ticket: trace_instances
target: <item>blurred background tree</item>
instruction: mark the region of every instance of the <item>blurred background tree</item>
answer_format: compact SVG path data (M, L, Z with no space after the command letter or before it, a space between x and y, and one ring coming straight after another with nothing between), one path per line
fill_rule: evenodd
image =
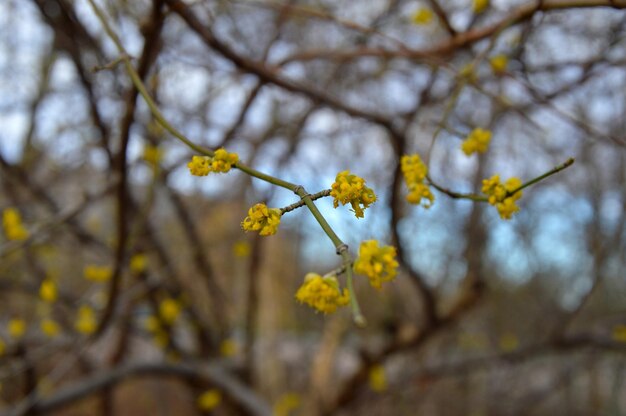
M2 414L174 414L379 415L622 414L626 411L626 387L623 381L626 345L626 135L626 0L382 0L378 1L258 0L103 0L98 2L131 57L131 62L168 121L198 145L235 151L246 164L317 192L329 188L337 172L349 169L365 179L379 197L363 220L321 198L316 204L354 253L362 240L377 239L398 247L399 278L374 292L359 275L355 287L369 326L356 329L347 310L331 315L316 314L293 298L306 272L324 273L340 265L335 249L309 214L299 209L284 217L278 234L267 238L244 233L239 226L251 205L261 200L280 208L298 200L294 195L235 171L228 175L190 176L185 164L193 154L154 119L120 61L119 54L86 0L4 0L0 5L0 207L4 216L0 245L0 403ZM576 165L525 190L518 213L504 221L492 206L454 197L455 193L480 193L482 180L496 174L529 180L572 158ZM436 200L429 210L408 204L399 164L401 155L419 153L428 166ZM492 133L488 152L466 156L460 144L477 127Z

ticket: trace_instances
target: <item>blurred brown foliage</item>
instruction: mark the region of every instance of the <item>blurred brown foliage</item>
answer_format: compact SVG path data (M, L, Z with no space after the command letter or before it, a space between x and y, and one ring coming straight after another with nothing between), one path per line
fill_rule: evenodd
M337 172L349 169L365 178L380 198L362 220L320 199L319 207L354 252L361 240L374 238L395 244L402 270L396 281L375 292L357 276L357 291L369 325L356 329L347 310L326 317L296 303L293 295L307 272L325 273L340 264L333 247L306 212L286 213L277 236L260 238L239 228L249 206L259 201L284 207L298 198L236 172L203 178L191 177L184 166L193 153L155 123L86 0L4 0L0 6L0 210L17 209L29 237L25 239L0 238L0 410L1 414L116 415L166 414L387 415L501 415L522 414L617 415L626 412L626 386L623 381L626 345L626 151L626 0L491 1L483 11L468 0L373 1L263 0L108 0L99 2L131 55L136 69L168 120L198 145L236 151L247 164L317 191L328 188ZM479 193L481 180L496 173L528 180L575 156L576 165L524 191L519 214L503 222L491 206L453 198L440 191L431 210L407 205L398 165L400 156L419 152L428 164L431 176L442 188ZM494 132L488 153L467 157L459 150L462 139L477 126ZM75 324L81 305L94 309L98 327L94 333L79 333ZM83 271L88 264L109 267L110 278L103 283L84 280ZM48 278L57 283L59 294L54 303L40 299L40 284ZM38 324L47 317L61 325L56 337L42 332ZM197 402L204 391L219 391L217 407ZM27 323L24 336L8 329L18 319Z

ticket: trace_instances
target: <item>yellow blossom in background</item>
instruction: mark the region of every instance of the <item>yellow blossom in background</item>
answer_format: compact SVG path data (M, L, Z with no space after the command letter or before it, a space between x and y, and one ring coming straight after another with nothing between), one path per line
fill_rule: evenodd
M300 407L301 401L300 395L296 393L289 392L281 395L275 403L273 407L273 416L289 416L296 408Z
M143 160L151 166L154 167L158 166L163 158L163 150L158 147L159 146L154 146L150 144L146 144L144 147L142 156Z
M260 236L268 236L276 233L281 220L281 210L277 208L269 208L263 203L257 203L248 210L248 215L241 224L244 231L259 231Z
M345 287L341 293L337 278L333 276L323 277L314 273L308 273L305 277L304 282L296 293L295 297L299 302L304 303L317 310L324 313L333 313L339 307L348 305L350 298L348 291Z
M500 336L498 341L500 349L505 352L510 352L516 350L519 346L519 340L517 336L513 333L507 332Z
M343 205L350 204L354 213L357 218L364 218L363 211L376 201L376 196L373 190L365 185L365 180L353 174L346 170L337 174L335 181L332 185L330 194L334 199L333 204L336 209L340 203Z
M492 135L491 131L480 128L474 128L462 143L461 146L462 151L468 156L474 153L483 153L487 151Z
M490 178L483 180L482 192L488 196L488 202L496 207L502 219L510 219L513 214L519 211L519 207L514 203L522 197L522 191L518 191L513 194L510 193L519 188L522 184L521 179L514 177L509 179L503 184L500 183L499 175L495 175Z
M170 298L165 298L159 305L159 313L161 317L166 323L170 325L174 323L177 319L181 313L182 307L181 303L177 300Z
M238 351L238 346L237 342L233 339L231 338L227 338L222 341L220 345L220 352L221 356L226 357L231 357L236 355Z
M489 63L493 72L496 74L501 74L505 72L507 68L508 64L508 59L506 55L502 54L499 54L494 56L489 59Z
M369 240L361 243L358 257L354 263L354 271L359 274L366 275L369 279L371 286L377 289L381 288L383 282L391 281L395 278L399 264L395 259L396 255L396 249L392 246L385 246L379 247L378 241L374 240Z
M431 9L425 7L421 7L415 11L411 17L411 23L418 25L426 25L430 24L433 20L434 15Z
M84 267L83 274L85 279L90 281L97 282L106 282L111 278L112 274L112 270L110 266L88 265Z
M383 366L378 364L370 367L368 375L368 382L369 386L373 391L378 392L383 392L387 390L388 386L385 370Z
M3 356L6 350L6 345L3 339L0 339L0 357Z
M159 317L153 316L155 315L150 315L145 318L143 322L143 327L149 332L154 332L158 331L161 327L161 324L158 318Z
M407 202L417 205L421 205L425 208L431 208L435 198L431 191L429 186L425 183L428 170L427 166L423 162L418 154L414 154L412 155L403 155L400 162L403 175L409 191L406 197Z
M613 328L612 335L613 340L619 342L626 343L626 325L620 324L621 325L617 325Z
M244 239L233 244L232 248L233 254L237 257L247 257L250 253L251 249L250 244L246 241Z
M16 339L21 339L24 335L26 331L26 323L23 319L16 318L9 320L8 327L8 333L11 338Z
M131 257L129 266L130 270L133 274L139 274L143 273L146 269L147 265L147 256L142 253L137 253Z
M488 0L473 0L473 4L472 8L474 13L478 14L481 13L486 10L486 9L489 5L490 1Z
M48 337L53 338L57 336L60 332L60 327L57 322L49 318L44 318L40 323L40 328L43 333Z
M82 305L79 309L77 318L75 322L75 329L79 332L83 334L92 334L97 328L97 323L95 314L94 309L87 305Z
M471 63L466 64L462 67L461 68L459 72L459 77L469 82L473 83L477 81L477 75L474 62L469 62Z
M197 176L205 176L212 172L227 173L232 167L232 166L238 162L238 155L235 153L228 153L225 149L221 148L214 152L214 157L206 156L193 156L191 161L187 165L192 175Z
M215 389L211 389L206 391L199 396L197 400L197 405L199 409L205 411L209 411L214 409L220 404L222 399L220 391Z
M18 210L14 208L7 208L3 210L3 215L2 217L4 234L8 240L13 240L18 241L27 239L29 235L28 231L23 227L21 216Z
M51 278L47 278L42 281L40 286L39 293L40 298L45 302L52 303L56 301L58 297L58 290L55 282Z

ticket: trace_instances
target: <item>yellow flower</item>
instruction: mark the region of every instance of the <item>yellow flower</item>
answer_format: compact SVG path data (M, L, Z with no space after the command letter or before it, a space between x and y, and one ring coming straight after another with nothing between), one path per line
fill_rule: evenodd
M152 333L156 332L161 329L161 325L159 319L155 316L154 315L150 315L145 318L143 322L143 326L147 331Z
M407 202L416 205L420 205L427 209L431 207L434 202L435 198L430 189L429 186L423 183L416 183L409 187L409 192L406 197Z
M490 1L488 0L473 0L473 12L477 14L482 13L489 5Z
M336 209L340 202L343 206L350 202L356 217L360 218L364 217L363 211L376 201L376 196L372 189L365 185L365 180L353 174L347 170L338 173L334 182L331 187L331 195L334 199L333 204Z
M145 162L151 166L154 167L158 166L160 162L163 158L163 150L156 146L150 144L146 144L144 148L142 157Z
M498 54L490 58L489 61L492 71L496 74L501 74L505 72L507 68L508 64L508 59L506 55L502 54Z
M385 370L382 365L377 364L370 367L368 375L368 380L370 388L374 391L379 393L387 390L388 386Z
M513 214L519 211L519 207L514 203L522 197L522 191L518 191L513 194L512 192L519 188L523 184L519 178L513 177L509 179L503 184L500 183L499 175L495 175L490 178L483 180L482 192L488 196L488 202L496 207L502 219L510 219Z
M226 173L233 167L231 166L238 162L238 154L234 153L228 153L225 149L221 148L216 150L213 157L207 156L193 156L191 161L187 165L192 175L197 176L205 176L212 172Z
M232 248L233 252L233 254L237 257L247 257L250 253L250 249L251 251L250 244L246 241L244 239L233 244Z
M10 337L16 339L21 339L24 335L26 331L26 323L23 319L16 318L9 320L8 327L8 332Z
M84 267L83 274L85 279L96 282L105 282L109 280L112 275L112 271L111 267L107 266L88 265Z
M257 203L248 210L248 215L241 224L244 231L259 231L260 236L266 236L275 234L277 231L282 213L279 208L269 208L263 203Z
M6 208L3 212L3 227L5 236L9 240L24 240L29 237L29 233L24 227L22 223L21 216L18 210L14 208Z
M480 128L474 128L471 132L463 142L462 141L461 147L462 151L468 156L474 153L483 153L487 151L492 135L491 131Z
M41 299L45 302L52 303L56 301L58 297L58 290L56 285L54 281L50 278L45 278L42 282L40 286L39 293Z
M429 187L425 182L428 171L427 167L423 162L418 154L414 154L412 155L404 155L401 159L401 170L408 188L409 192L406 197L407 201L412 204L419 205L421 204L424 208L430 208L434 202L435 198Z
M141 253L137 253L131 257L130 262L130 271L134 274L139 274L143 273L146 269L147 265L147 258L145 254Z
M162 319L168 324L173 324L177 319L181 312L182 308L181 303L177 300L171 298L167 298L160 302L159 309L159 313Z
M197 404L198 408L204 411L209 411L216 408L221 402L221 394L219 390L211 389L206 391L199 396L197 400Z
M423 162L418 154L414 154L412 155L405 155L401 157L401 170L404 176L407 183L412 183L423 182L426 177L428 172L428 168Z
M75 329L79 332L83 334L90 334L94 332L97 328L97 323L94 310L90 306L86 305L82 305L78 311L78 316L75 322Z
M187 165L189 169L191 174L195 176L206 176L210 171L210 167L209 165L211 158L207 156L193 156L191 161Z
M60 327L57 322L49 318L44 318L40 323L40 328L43 333L50 338L54 338L58 335L60 331Z
M308 273L305 277L304 282L296 293L295 297L299 302L304 303L317 310L324 313L331 313L335 312L337 308L348 304L350 299L348 291L345 287L341 293L338 282L335 276L323 277L314 273Z
M359 255L354 264L354 271L359 274L366 275L369 279L371 286L377 289L381 288L383 282L391 281L395 278L399 264L395 259L396 253L395 247L389 246L379 247L378 241L374 240L369 240L361 243L359 250Z
M425 7L421 7L410 17L413 24L420 25L427 25L432 22L433 18L433 13L431 9Z
M286 393L280 396L276 402L273 407L273 416L289 416L293 411L299 407L301 402L300 395L289 392L291 393Z
M613 340L618 341L616 342L626 343L626 325L620 324L621 325L617 325L613 328L612 335Z
M226 357L231 357L237 354L238 349L238 345L236 341L235 340L231 338L227 338L222 341L220 345L220 352L221 356Z

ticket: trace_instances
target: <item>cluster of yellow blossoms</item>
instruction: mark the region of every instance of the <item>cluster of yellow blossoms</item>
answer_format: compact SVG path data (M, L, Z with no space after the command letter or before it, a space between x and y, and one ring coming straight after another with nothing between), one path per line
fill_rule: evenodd
M5 236L9 240L24 240L28 238L29 234L22 224L21 216L18 210L14 208L8 208L3 211L2 220L3 228Z
M429 187L425 182L428 171L427 167L423 162L418 154L413 155L404 155L401 159L401 170L404 176L405 181L409 190L406 198L409 203L417 205L420 204L425 208L431 208L435 198Z
M238 154L227 152L225 149L221 148L214 152L214 157L204 156L193 156L191 161L187 165L192 175L197 176L207 176L210 172L223 173L228 172L234 164L238 163Z
M482 192L488 196L488 202L496 207L502 219L510 219L513 214L519 211L519 207L514 203L522 197L522 191L513 192L523 184L520 179L516 177L509 178L504 184L500 183L499 175L495 175L490 178L483 180Z
M269 208L263 203L257 203L248 210L248 215L241 224L242 228L246 231L259 231L261 236L266 236L276 234L282 214L280 209L276 208Z
M359 250L359 255L354 264L354 271L359 274L366 275L369 279L371 286L377 289L381 288L383 282L391 281L395 278L399 264L395 259L396 255L396 249L392 246L385 246L379 247L378 241L374 240L369 240L361 243Z
M434 15L431 9L425 7L421 7L415 11L411 16L411 22L416 25L426 25L430 24L433 20Z
M340 203L343 205L350 204L354 213L357 218L364 218L363 211L376 201L376 196L373 190L365 185L365 180L354 174L350 174L348 169L337 174L335 181L332 185L330 194L334 199L333 204L336 209Z
M104 282L109 281L113 273L113 272L110 266L86 265L83 270L84 279L95 282Z
M489 63L492 70L496 75L501 75L506 71L508 64L508 60L507 55L499 54L494 56L489 59Z
M308 273L305 277L303 285L298 290L295 296L298 301L306 304L324 313L333 313L339 307L348 305L350 298L347 288L340 291L338 279L334 276L327 276L323 277L314 273Z
M487 151L492 135L491 131L480 128L475 128L467 137L462 143L461 146L462 151L468 156L474 153L483 153Z
M97 322L95 312L91 306L87 305L81 305L78 311L78 316L75 322L75 329L79 332L85 334L91 334L96 331L97 327Z

